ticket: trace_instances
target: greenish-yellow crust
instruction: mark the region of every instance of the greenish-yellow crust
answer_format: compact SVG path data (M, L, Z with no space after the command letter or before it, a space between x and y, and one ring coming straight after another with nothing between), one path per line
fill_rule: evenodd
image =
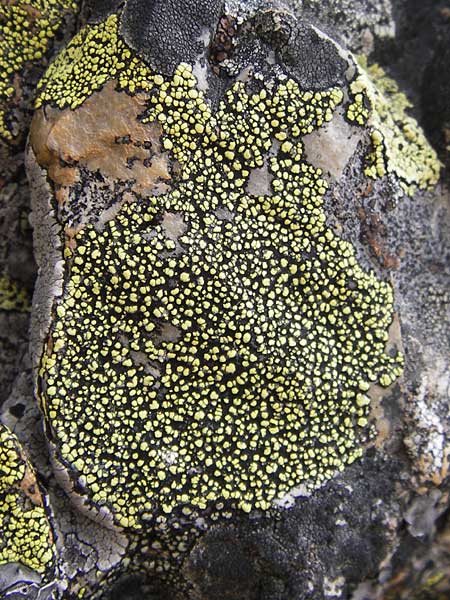
M15 128L11 114L11 110L14 99L21 93L19 80L24 67L31 64L42 60L48 50L50 41L53 39L61 25L64 11L76 11L78 2L74 0L22 0L8 1L0 3L0 136L8 141L13 141L16 134Z
M0 529L1 533L0 544L0 564L12 562L18 562L43 574L51 565L54 559L54 549L51 529L33 471L21 448L19 439L0 422Z
M359 61L357 77L350 83L350 103L347 107L346 115L350 122L363 126L367 124L370 128L372 147L366 158L365 174L374 179L392 173L397 177L404 192L411 196L418 190L432 189L438 181L441 166L436 154L428 142L422 130L415 120L405 112L412 106L404 93L400 92L397 83L388 77L380 66L374 64L368 67L364 56Z
M27 291L16 282L12 280L9 276L5 275L0 276L0 310L26 312L28 312L31 308L29 295Z
M144 119L161 123L163 145L181 164L180 181L169 194L128 203L100 232L90 225L75 236L76 249L65 249L66 273L63 296L54 304L54 322L39 372L39 393L45 416L58 442L58 457L78 478L93 506L109 505L120 525L138 528L159 506L169 515L178 506L196 510L224 499L245 511L270 508L271 503L302 483L315 487L361 455L360 431L368 423L369 399L366 393L374 382L388 387L401 373L403 358L384 352L394 311L392 287L360 267L351 244L339 238L327 225L322 200L328 187L319 170L305 161L301 138L331 120L344 95L337 87L321 92L303 92L293 80L283 77L261 86L259 93L248 93L244 82L235 82L213 116L189 65L181 64L170 80L153 73L132 57L117 36L117 19L113 16L103 24L82 31L46 74L38 101L76 107L110 76L127 92L146 88L150 98ZM251 170L265 166L273 177L270 194L255 196L246 191ZM102 56L92 69L85 56Z
M146 90L151 90L153 75L142 61L135 57L119 36L118 31L118 16L114 14L103 22L92 26L83 28L71 41L50 66L38 86L38 93L36 101L36 108L45 103L51 103L62 109L67 108L74 109L82 104L87 97L100 88L110 79L117 79L120 88L126 87L128 91L132 93L139 89Z

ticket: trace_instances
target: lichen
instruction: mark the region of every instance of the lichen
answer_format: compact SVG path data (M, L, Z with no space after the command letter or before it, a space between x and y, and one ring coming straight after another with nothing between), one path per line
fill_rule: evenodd
M31 308L29 295L26 289L22 287L16 282L6 275L0 276L0 310L26 312L28 312Z
M51 566L54 559L54 549L52 532L38 487L35 475L21 448L20 443L16 436L0 422L0 529L2 533L0 541L0 564L12 562L17 562L41 573Z
M171 79L141 69L135 82L132 65L138 65L137 58L125 57L125 45L117 36L117 21L112 17L82 33L45 75L38 102L76 107L110 75L126 93L145 87L150 99L143 121L161 123L163 147L181 163L181 175L170 193L129 202L99 231L89 224L75 236L75 245L65 249L65 278L63 295L54 302L54 318L39 372L39 395L59 460L74 476L90 507L108 506L120 526L138 528L160 510L169 515L178 506L189 512L225 501L245 511L270 508L272 502L302 483L313 488L362 455L361 434L368 422L369 399L366 393L374 382L388 387L401 373L402 357L384 352L394 311L392 287L358 265L352 244L338 237L327 224L322 202L328 186L319 170L305 160L301 138L332 119L334 109L343 101L343 92L335 87L318 93L300 90L296 82L282 75L269 81L257 81L258 92L236 81L213 114L188 64L180 64ZM266 165L272 177L270 194L255 196L245 190L252 170ZM98 47L104 61L84 68L83 78L76 64Z
M406 112L412 106L405 94L400 91L397 83L386 75L382 68L375 64L368 66L365 57L361 57L357 66L357 74L349 86L351 102L347 106L346 115L350 122L362 126L369 126L372 147L366 158L365 174L373 179L393 173L398 178L402 189L407 195L412 196L418 189L425 190L435 186L439 178L441 166L435 152L428 142L422 130L413 117Z
M20 102L20 78L24 68L43 59L47 53L50 43L60 28L65 12L77 11L77 0L18 0L14 2L4 2L0 4L0 113L0 136L9 142L14 141L17 133L12 108L16 101Z
M108 80L117 79L119 88L125 88L131 93L140 90L151 90L153 77L152 73L142 61L132 55L132 51L128 48L118 34L118 15L114 14L107 19L95 25L84 27L59 54L38 84L38 94L34 106L39 107L46 103L50 103L61 109L68 108L74 109L79 106L95 91L99 90Z

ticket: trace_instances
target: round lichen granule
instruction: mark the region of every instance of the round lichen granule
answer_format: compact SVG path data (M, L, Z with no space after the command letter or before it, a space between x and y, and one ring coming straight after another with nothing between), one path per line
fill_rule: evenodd
M165 147L173 150L183 168L180 182L171 193L124 205L115 220L107 223L101 233L89 225L76 236L77 247L67 255L65 291L55 306L55 319L40 371L40 395L58 457L86 489L86 498L94 506L108 505L122 526L140 527L141 517L187 505L200 509L224 498L245 511L270 508L271 503L302 483L318 485L361 454L358 430L367 424L368 400L364 393L374 381L388 386L401 371L401 357L391 357L384 351L393 314L392 288L358 265L352 245L336 236L327 226L322 202L327 187L319 171L303 159L301 136L331 119L334 108L343 96L335 90L307 94L289 81L251 95L239 83L228 93L215 116L194 107L203 105L201 94L194 92L188 75L181 73L171 82L178 105L164 109L156 96L148 118L161 118ZM248 192L249 175L254 167L266 168L272 179L268 193L260 196ZM171 125L182 111L183 97L193 107L184 127ZM161 84L164 97L172 92L169 84Z

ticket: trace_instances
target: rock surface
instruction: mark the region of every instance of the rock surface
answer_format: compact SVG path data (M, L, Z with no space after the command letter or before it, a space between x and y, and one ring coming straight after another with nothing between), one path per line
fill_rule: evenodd
M413 47L418 16L408 16L414 2L364 2L155 1L39 3L3 8L8 23L0 40L0 61L12 66L1 86L2 184L1 324L2 393L0 454L9 467L0 471L1 518L8 533L0 543L0 591L21 598L300 600L307 599L445 598L450 592L449 525L449 194L446 182L447 81L440 78L440 49L448 38L445 6L422 5L438 37L418 36L425 51ZM7 42L28 20L43 33L10 56ZM440 155L433 150L416 119L423 120L402 89L424 108L423 121ZM37 282L25 217L30 193ZM35 542L23 545L26 528L36 533ZM24 143L34 102L34 111L25 158ZM33 286L29 353L27 328ZM11 509L14 496L22 512Z

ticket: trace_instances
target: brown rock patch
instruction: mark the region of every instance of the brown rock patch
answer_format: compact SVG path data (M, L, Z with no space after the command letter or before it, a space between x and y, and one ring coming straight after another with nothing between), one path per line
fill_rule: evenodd
M115 90L115 81L110 81L99 91L93 94L75 112L69 109L61 110L49 107L37 111L33 119L30 136L30 142L40 165L46 168L49 176L56 186L64 187L73 185L77 179L77 166L82 165L94 172L99 170L106 179L125 181L135 180L134 188L136 192L150 195L166 192L168 186L165 182L171 179L169 155L162 151L160 141L161 129L158 123L143 124L138 118L145 108L148 97L142 93L132 96ZM64 198L65 194L60 194L60 199Z

